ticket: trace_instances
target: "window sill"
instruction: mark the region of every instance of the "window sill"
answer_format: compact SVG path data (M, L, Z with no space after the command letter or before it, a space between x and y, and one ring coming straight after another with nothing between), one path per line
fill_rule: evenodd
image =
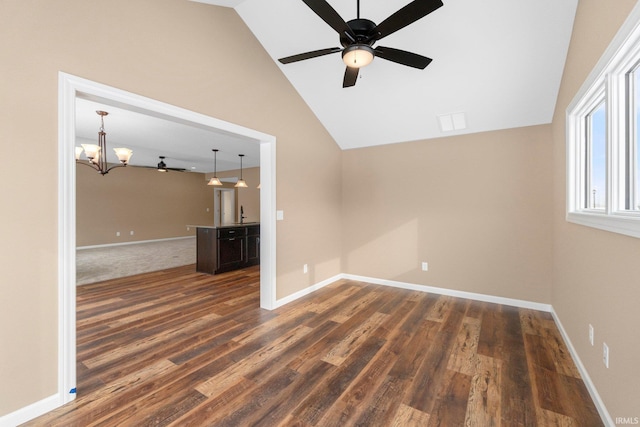
M604 213L578 212L568 212L566 216L566 221L573 223L603 230L620 234L626 235L631 237L640 238L640 216L621 214L612 214L608 215Z

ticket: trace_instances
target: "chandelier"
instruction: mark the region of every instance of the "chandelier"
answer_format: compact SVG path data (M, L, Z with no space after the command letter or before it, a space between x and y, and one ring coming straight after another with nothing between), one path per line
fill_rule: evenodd
M75 150L76 163L83 164L89 166L96 170L103 176L116 167L126 167L132 155L132 150L125 148L113 148L121 164L116 164L108 168L106 152L106 134L104 130L104 116L108 115L108 112L99 110L95 112L101 117L101 125L98 134L98 145L92 144L81 144L81 147L76 147ZM84 151L87 161L80 160L80 156Z

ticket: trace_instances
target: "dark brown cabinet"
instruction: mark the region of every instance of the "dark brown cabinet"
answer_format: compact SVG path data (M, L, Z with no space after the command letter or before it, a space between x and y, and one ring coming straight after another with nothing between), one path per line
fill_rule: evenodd
M249 265L256 265L260 263L260 226L258 225L247 226L247 248L246 255L247 253L246 262Z
M244 253L245 252L244 243L245 239L241 238L226 238L224 239L218 239L217 244L217 256L218 260L216 272L219 272L233 270L241 267L245 260Z
M215 274L259 264L260 260L260 225L255 225L212 228L197 227L197 256L196 271L205 273Z

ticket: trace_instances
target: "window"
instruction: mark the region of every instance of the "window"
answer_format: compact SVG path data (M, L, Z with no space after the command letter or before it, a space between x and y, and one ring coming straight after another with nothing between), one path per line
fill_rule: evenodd
M605 209L606 191L606 134L605 105L604 100L591 112L586 117L586 129L584 145L586 151L585 155L586 163L586 172L584 194L585 192L583 209L596 209L601 210Z
M632 137L628 140L632 143L628 146L626 167L628 171L626 174L629 178L628 182L629 192L626 202L625 208L631 210L640 211L640 140L639 136L640 122L640 73L639 68L637 65L634 70L627 76L628 85L627 92L632 100L629 110L630 132Z
M567 221L640 238L640 7L636 7L567 109Z

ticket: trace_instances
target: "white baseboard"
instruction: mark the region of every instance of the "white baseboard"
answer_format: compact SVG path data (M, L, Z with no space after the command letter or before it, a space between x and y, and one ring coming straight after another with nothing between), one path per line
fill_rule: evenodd
M339 274L330 278L317 283L311 286L281 299L276 300L274 309L280 307L296 300L302 297L310 294L338 280L342 278L342 275Z
M155 239L149 240L137 241L133 241L118 243L105 244L99 245L81 246L76 248L77 250L81 250L112 247L131 245L160 242L164 241L168 241L186 239L196 239L196 235L193 236L186 236L170 238Z
M341 273L337 275L276 301L276 308L280 307L294 301L326 286L338 280L344 279L386 286L456 297L517 307L530 309L547 312L552 312L552 306L548 304L534 302L523 300L493 296L489 295L429 286L369 277Z
M399 288L413 290L474 300L518 307L548 312L551 312L552 308L550 304L539 303L523 300L500 297L482 294L423 285L414 284L389 280L346 274L341 274L340 278Z
M0 417L0 427L15 427L55 409L61 405L59 395L55 394L11 413Z
M565 343L566 344L574 362L580 373L583 380L600 416L605 424L610 427L615 427L615 424L604 404L586 369L577 353L556 312L552 308L551 313Z

